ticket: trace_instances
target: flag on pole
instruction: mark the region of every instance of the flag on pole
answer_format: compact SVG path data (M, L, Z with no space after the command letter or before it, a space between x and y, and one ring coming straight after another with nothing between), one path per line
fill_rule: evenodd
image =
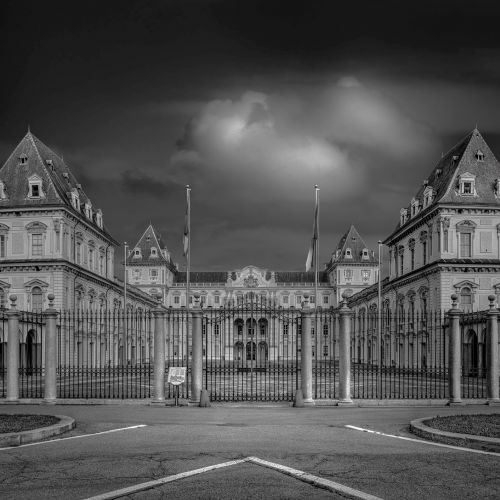
M316 247L319 234L319 227L318 223L319 217L319 202L318 193L319 189L317 185L315 185L315 196L316 194L315 203L315 208L313 230L313 234L309 250L306 261L306 272L310 271L313 267L313 261L315 261Z
M186 202L187 202L186 206L185 223L183 237L183 255L187 257L190 247L190 192L191 190L188 184L186 187Z

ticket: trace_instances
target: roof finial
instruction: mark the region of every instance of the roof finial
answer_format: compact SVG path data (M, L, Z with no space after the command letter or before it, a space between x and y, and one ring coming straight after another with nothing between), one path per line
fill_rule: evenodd
M30 134L30 124L28 124L28 134Z

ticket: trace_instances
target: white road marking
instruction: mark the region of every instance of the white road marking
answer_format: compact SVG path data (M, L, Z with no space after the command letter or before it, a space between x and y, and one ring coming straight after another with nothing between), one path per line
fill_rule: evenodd
M299 480L330 491L340 493L345 495L349 498L353 498L363 500L383 500L378 497L363 492L323 478L295 469L254 457L247 457L243 459L230 461L185 472L150 481L88 498L85 500L110 500L133 494L138 492L147 490L181 479L210 471L243 463L248 462L272 469L295 478Z
M110 500L153 488L170 482L188 477L210 471L242 463L248 461L246 457L245 459L235 460L226 462L189 471L158 479L121 489L113 491L92 497L85 500Z
M29 443L22 445L0 448L0 451L10 450L14 450L25 447L41 445L57 442L68 440L85 438L100 435L122 431L140 428L146 427L146 424L142 424L123 428L113 429L105 431L89 434L74 436L63 438L37 442Z
M415 442L420 444L424 444L462 451L480 454L491 455L499 457L500 453L493 452L489 452L475 449L456 446L439 443L413 438L406 437L383 433L382 432L358 427L350 425L346 425L345 427L355 430L378 435L409 441Z
M312 475L312 474L275 463L263 460L256 457L248 457L248 460L253 463L278 471L291 476L297 479L328 490L332 492L340 493L348 496L348 498L354 498L364 500L381 500L380 498L358 490L349 487L336 482Z

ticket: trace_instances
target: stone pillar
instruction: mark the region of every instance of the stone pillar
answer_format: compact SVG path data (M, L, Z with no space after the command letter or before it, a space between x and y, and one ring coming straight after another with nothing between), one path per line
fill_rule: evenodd
M353 314L352 310L348 307L347 302L348 295L344 292L342 296L343 300L339 312L340 323L339 336L339 399L338 406L348 405L352 405L350 381L351 381L351 358L350 351L351 323Z
M166 337L165 330L165 312L161 304L161 295L157 296L158 303L157 307L153 310L154 325L154 397L152 401L153 404L165 404L165 341Z
M57 353L57 326L56 324L58 312L54 307L55 294L48 294L49 308L44 312L46 326L45 331L45 337L44 341L45 345L44 374L44 403L51 404L55 404L57 396L57 362L58 358Z
M6 313L8 320L8 337L7 360L7 367L6 380L7 384L6 397L6 402L17 403L19 399L19 320L21 313L16 308L17 295L10 295L11 307Z
M498 339L498 319L500 312L495 306L496 297L493 294L488 297L490 303L489 305L490 309L487 314L487 338L486 342L487 360L487 405L500 404L499 390Z
M452 301L452 308L448 311L449 325L449 345L448 368L449 400L448 405L460 405L464 404L461 398L461 373L462 369L461 354L461 342L460 319L462 312L458 307L458 296L454 293L451 297Z
M192 328L192 354L191 377L191 393L189 403L191 405L199 405L202 387L203 363L203 354L202 345L203 341L202 336L202 313L200 305L200 293L194 293L194 305L191 310Z
M305 293L304 296L303 307L301 315L302 326L301 341L301 387L304 406L314 406L314 401L312 397L312 342L311 338L312 324L312 317L314 312L310 306L310 299L309 294Z

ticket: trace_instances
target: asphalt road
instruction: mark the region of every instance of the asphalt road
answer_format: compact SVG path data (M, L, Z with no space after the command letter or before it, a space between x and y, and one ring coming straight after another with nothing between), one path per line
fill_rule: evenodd
M500 498L500 457L450 449L347 429L347 424L397 435L415 437L408 433L408 422L414 418L459 413L494 413L496 408L481 406L461 408L433 407L403 408L317 408L295 409L288 407L254 406L237 407L217 406L210 408L174 408L139 406L0 406L0 413L47 413L69 415L77 420L77 429L60 437L86 436L0 451L0 499L81 499L155 479L231 460L252 456L298 469L386 499L447 498ZM262 468L244 465L234 469L180 481L135 498L293 498L282 492L294 489L292 477L286 481L287 486L272 488L280 476ZM131 426L145 423L145 427L92 436L88 434ZM307 485L311 498L325 498L325 491ZM221 482L226 485L223 493L216 493Z

